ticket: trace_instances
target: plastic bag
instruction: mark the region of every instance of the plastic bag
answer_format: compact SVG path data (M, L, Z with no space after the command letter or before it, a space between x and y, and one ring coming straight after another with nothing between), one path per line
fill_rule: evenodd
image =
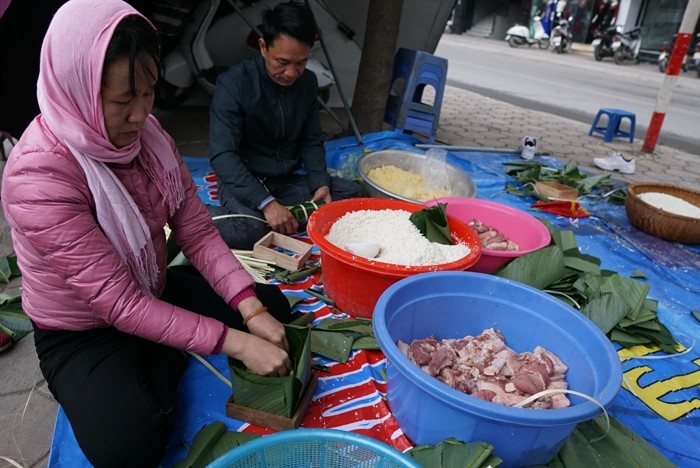
M365 154L361 151L360 151L347 154L343 161L339 171L341 177L348 180L362 180L357 167L359 159Z
M447 195L452 193L452 187L448 172L448 168L446 160L447 156L447 151L443 149L431 148L426 151L426 163L423 167L422 174L424 180L426 190L444 191Z

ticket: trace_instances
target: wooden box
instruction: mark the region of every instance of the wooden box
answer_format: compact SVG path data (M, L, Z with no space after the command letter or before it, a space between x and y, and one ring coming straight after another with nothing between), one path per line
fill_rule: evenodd
M295 412L291 418L286 417L237 404L233 401L233 396L229 398L226 404L226 416L270 429L278 431L296 429L300 424L304 416L316 389L318 377L313 373L306 390L302 396Z
M541 195L550 199L557 200L576 200L579 195L579 191L573 187L553 181L549 181L541 182L539 181L535 183L535 190Z
M298 270L305 265L311 255L312 245L297 239L271 231L254 244L253 253L253 257L274 262L276 266L292 271Z

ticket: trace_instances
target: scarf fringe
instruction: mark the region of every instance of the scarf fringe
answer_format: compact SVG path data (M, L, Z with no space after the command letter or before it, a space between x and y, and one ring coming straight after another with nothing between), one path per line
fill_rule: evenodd
M180 206L184 200L184 188L180 178L180 172L178 166L166 172L160 162L155 158L148 158L151 159L144 164L145 169L149 177L156 185L159 191L164 196L163 204L167 205L169 211L169 215L173 216L175 212Z
M158 295L158 287L159 269L157 263L153 247L149 245L141 249L138 256L130 255L127 259L127 265L132 274L138 281L141 291L146 295L154 297Z

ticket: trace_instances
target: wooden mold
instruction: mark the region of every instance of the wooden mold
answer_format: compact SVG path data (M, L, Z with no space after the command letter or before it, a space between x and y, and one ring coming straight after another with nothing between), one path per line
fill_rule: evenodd
M312 245L294 238L271 231L254 244L253 253L253 257L274 262L276 266L292 271L298 270L305 265L311 255Z
M535 183L535 189L537 193L547 198L555 200L576 200L579 195L579 191L573 187L553 181L549 181L541 182L539 181Z
M226 404L226 416L277 431L296 429L300 424L304 416L316 389L318 377L313 373L306 390L302 396L295 412L291 418L286 417L270 413L238 404L234 402L233 396L230 397Z

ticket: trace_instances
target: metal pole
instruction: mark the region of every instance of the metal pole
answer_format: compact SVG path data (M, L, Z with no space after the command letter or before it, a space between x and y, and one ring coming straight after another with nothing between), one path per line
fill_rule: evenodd
M326 57L331 73L334 78L336 86L345 110L354 133L358 144L362 146L363 141L360 133L353 116L346 98L343 92L332 62L330 55L326 47L321 30L317 26L317 32L324 54ZM309 0L304 0L307 6L313 15L313 11L309 3Z
M677 82L683 59L691 39L696 24L700 15L700 0L689 0L678 33L666 72L664 82L657 98L656 106L652 115L646 136L643 144L642 151L650 153L654 151L660 132L662 124L669 106L670 99Z
M236 4L234 0L228 0L228 2L248 25L258 36L262 37L262 34L260 30L245 16L240 8Z

